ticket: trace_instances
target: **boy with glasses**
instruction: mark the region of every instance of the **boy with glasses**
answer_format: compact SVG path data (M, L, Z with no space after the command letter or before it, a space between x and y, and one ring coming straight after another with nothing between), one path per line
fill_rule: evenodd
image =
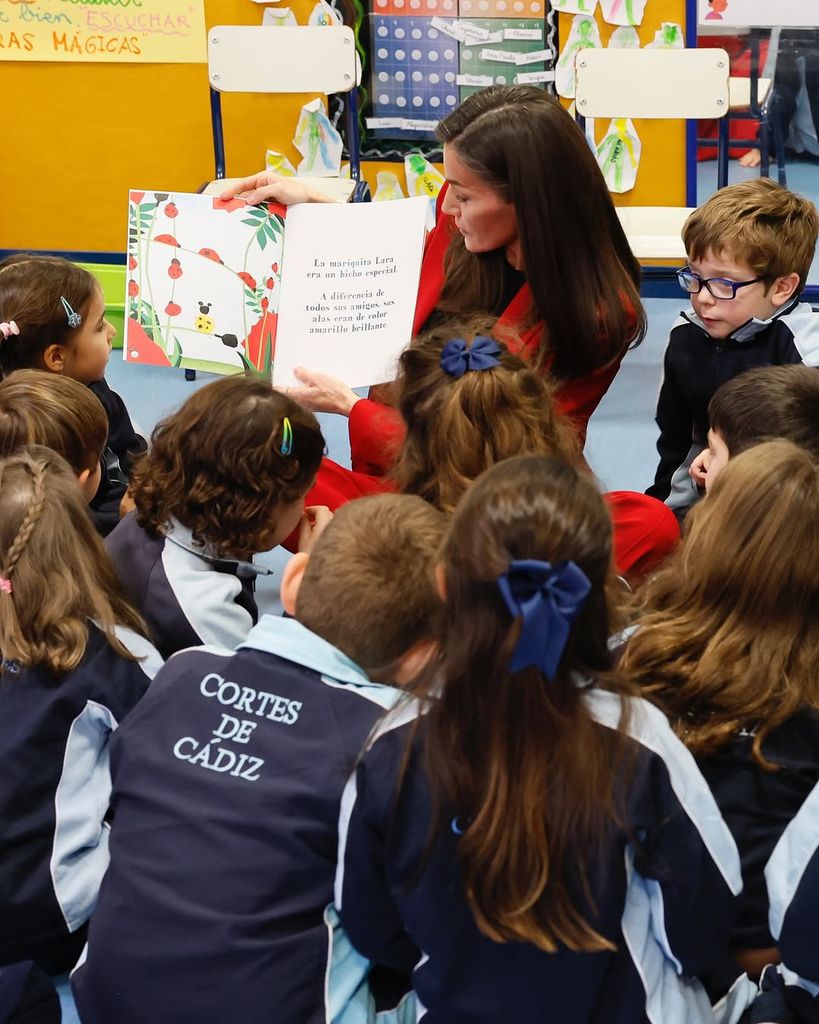
M682 232L689 263L676 275L683 290L691 295L692 308L683 313L672 329L664 360L664 376L657 407L659 465L649 494L664 501L681 516L699 497L688 470L692 462L707 445L709 401L720 385L752 367L800 363L819 366L819 317L807 303L799 303L799 293L804 289L819 233L819 218L814 204L765 178L735 184L718 191L689 217Z

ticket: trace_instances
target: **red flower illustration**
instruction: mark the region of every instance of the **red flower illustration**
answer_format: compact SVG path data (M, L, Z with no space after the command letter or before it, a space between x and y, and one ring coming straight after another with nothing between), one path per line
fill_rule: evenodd
M253 276L244 270L237 275L250 290L255 291L257 284Z
M175 247L180 247L178 242L173 235L169 234L162 234L155 236L154 241L157 242L171 245Z
M172 202L170 202L165 206L164 211L166 216L172 219L178 215L178 207Z
M215 250L206 247L199 250L198 254L215 262L222 263L224 262Z
M167 272L169 277L174 280L178 279L184 274L179 259L173 258L170 264Z
M139 286L135 280L131 279L128 284L128 294L132 297L136 297L139 293Z
M169 301L165 308L165 313L169 316L173 317L179 315L182 311L181 306L173 301Z

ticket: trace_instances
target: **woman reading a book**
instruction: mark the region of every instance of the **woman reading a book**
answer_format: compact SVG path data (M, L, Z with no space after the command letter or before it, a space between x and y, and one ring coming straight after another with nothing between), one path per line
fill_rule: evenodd
M437 226L428 236L422 268L413 334L451 319L483 313L497 319L494 331L512 350L554 378L558 410L571 418L583 440L588 419L609 387L628 348L643 339L646 323L639 295L640 268L628 244L600 170L582 132L556 99L531 86L494 86L470 96L438 125L447 182L439 196ZM360 400L348 387L321 373L306 368L297 374L306 386L290 389L291 396L313 409L350 415L385 439L384 452L392 451L404 428L399 416L376 401ZM299 183L264 172L239 182L225 197L238 193L251 202L273 199L285 203L322 199ZM387 461L367 467L385 472Z

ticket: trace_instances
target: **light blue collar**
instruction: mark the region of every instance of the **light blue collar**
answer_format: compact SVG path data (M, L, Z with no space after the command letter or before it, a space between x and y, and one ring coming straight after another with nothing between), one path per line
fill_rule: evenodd
M723 340L730 340L740 343L749 341L773 323L789 313L799 304L799 296L794 296L791 301L774 313L770 318L763 320L756 318L751 318L737 328ZM684 319L708 334L707 329L692 307L681 314Z
M339 650L294 619L264 614L250 632L245 642L239 645L238 649L251 648L267 652L308 668L339 682L372 685L363 669Z
M251 561L244 561L224 556L220 557L210 552L206 546L194 541L191 530L182 524L176 518L172 517L163 529L163 534L170 542L204 560L208 561L218 566L229 567L239 579L251 579L257 576L271 574L272 570L255 564Z

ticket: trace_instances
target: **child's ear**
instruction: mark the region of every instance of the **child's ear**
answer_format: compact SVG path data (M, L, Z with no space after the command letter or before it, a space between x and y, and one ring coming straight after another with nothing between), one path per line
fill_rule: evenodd
M46 347L42 354L43 369L49 372L63 374L65 371L65 356L64 347L56 342Z
M423 669L436 657L439 649L438 641L431 639L427 639L418 642L400 658L392 681L398 686L405 686L418 676Z
M434 568L434 573L436 585L439 596L442 601L446 601L447 593L446 579L444 567L441 563L437 563Z
M296 604L298 592L309 561L309 555L304 552L299 552L291 557L284 568L280 588L280 595L284 611L294 618L296 614Z
M776 279L772 288L770 296L772 304L778 308L782 306L791 299L798 289L800 284L800 276L795 271L789 274Z

